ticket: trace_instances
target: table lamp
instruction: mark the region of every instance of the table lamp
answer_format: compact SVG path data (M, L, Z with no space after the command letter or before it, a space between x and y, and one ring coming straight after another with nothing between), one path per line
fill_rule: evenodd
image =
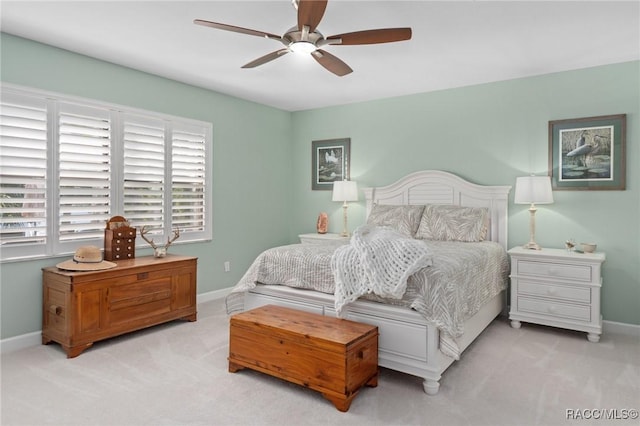
M332 201L343 202L343 230L340 236L345 237L349 236L347 225L347 210L348 206L347 202L352 201L358 201L357 183L353 181L342 180L344 181L335 181L333 187Z
M541 248L535 241L535 214L537 210L534 204L548 204L553 203L553 197L550 176L532 176L518 177L516 181L514 203L517 204L530 204L529 212L530 212L530 242L526 244L522 248L537 250L541 250Z

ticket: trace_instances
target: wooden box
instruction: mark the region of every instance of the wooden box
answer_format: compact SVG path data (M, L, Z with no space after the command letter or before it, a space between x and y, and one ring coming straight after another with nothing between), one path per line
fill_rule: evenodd
M121 227L113 230L109 229L105 230L105 237L104 241L105 245L104 255L104 259L110 261L135 258L135 250L136 228L130 227Z
M249 368L319 391L341 411L346 411L362 385L377 387L378 369L378 329L374 326L272 305L268 305L232 316L230 322L229 372L235 372L244 368Z
M80 272L61 270L55 267L43 268L43 309L42 344L56 342L62 345L69 358L76 357L96 341L177 319L196 321L196 295L197 257L169 255L164 258L146 257L117 261L117 267L107 270Z

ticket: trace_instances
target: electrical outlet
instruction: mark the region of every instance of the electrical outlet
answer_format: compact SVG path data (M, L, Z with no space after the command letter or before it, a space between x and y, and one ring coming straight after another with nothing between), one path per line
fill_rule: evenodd
M230 261L225 261L224 264L224 271L226 272L230 272L231 267L230 265Z

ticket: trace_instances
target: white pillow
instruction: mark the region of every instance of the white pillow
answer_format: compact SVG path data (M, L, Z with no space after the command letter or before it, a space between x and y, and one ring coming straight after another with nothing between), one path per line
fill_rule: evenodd
M487 208L473 207L466 207L450 205L426 205L417 231L415 237L419 239L453 241L476 242L485 240L489 224L489 212Z

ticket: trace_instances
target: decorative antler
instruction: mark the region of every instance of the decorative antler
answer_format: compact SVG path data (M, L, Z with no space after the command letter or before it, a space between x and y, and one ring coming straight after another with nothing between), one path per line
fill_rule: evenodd
M175 240L179 238L180 234L179 228L173 229L173 237L168 237L167 242L164 247L159 247L154 243L153 239L149 239L144 235L148 233L147 225L140 227L140 234L141 238L145 240L154 250L154 257L164 257L166 254L168 248Z
M153 240L154 239L148 239L145 235L148 231L148 229L146 225L145 225L140 228L140 235L143 240L144 240L151 245L150 246L154 249L157 249L157 247Z
M177 229L173 230L173 237L167 239L167 243L164 248L165 248L165 251L172 243L172 242L179 238L180 234L180 232L179 228L175 228Z

